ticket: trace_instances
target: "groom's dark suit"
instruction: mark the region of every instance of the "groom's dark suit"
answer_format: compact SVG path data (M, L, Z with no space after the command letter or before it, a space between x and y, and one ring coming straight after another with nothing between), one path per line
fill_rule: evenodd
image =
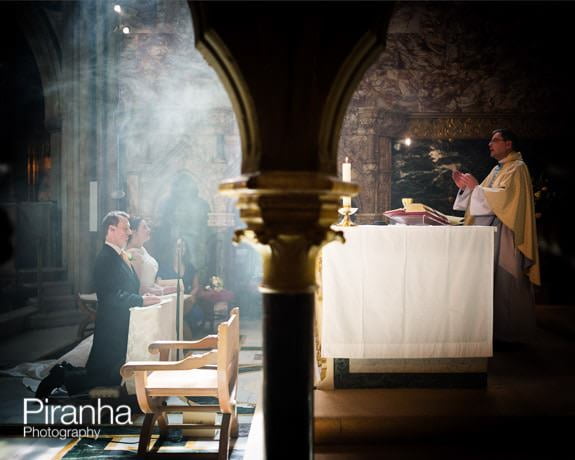
M96 259L94 274L94 278L98 302L98 309L94 334L93 345L86 366L89 375L106 385L119 384L121 380L120 367L125 363L130 313L129 309L136 306L141 307L144 299L139 294L139 281L134 271L113 248L105 244Z
M96 259L94 274L94 278L98 302L98 309L94 332L93 343L85 369L77 369L66 372L64 383L70 395L82 393L96 386L104 386L119 385L121 381L120 368L125 363L127 346L130 314L129 308L136 306L141 307L144 299L139 294L139 281L134 271L111 246L105 244Z

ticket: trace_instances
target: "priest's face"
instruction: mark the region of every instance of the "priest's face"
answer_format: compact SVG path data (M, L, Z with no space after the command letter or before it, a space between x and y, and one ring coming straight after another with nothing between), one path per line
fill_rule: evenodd
M504 140L500 132L493 134L493 135L489 144L490 156L496 160L499 161L506 157L511 150L512 142Z

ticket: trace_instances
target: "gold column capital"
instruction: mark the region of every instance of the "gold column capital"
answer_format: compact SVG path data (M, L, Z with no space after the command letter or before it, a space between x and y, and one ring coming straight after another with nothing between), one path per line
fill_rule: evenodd
M330 228L337 221L340 196L352 196L357 194L358 188L356 184L342 181L335 177L315 172L281 171L273 171L254 174L223 182L220 186L220 193L236 198L241 218L247 224L247 229L236 231L236 241L244 240L255 245L263 257L264 276L261 288L262 292L294 293L313 292L315 288L315 259L322 245L334 240L344 241L342 233Z

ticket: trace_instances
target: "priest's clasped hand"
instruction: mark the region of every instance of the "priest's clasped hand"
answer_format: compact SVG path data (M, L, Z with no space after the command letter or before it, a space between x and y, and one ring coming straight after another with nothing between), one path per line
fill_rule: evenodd
M457 186L461 189L468 189L472 190L479 184L476 178L472 174L468 173L463 173L455 169L452 172L452 178Z
M463 181L465 185L465 187L471 190L473 190L479 183L475 177L469 173L467 173L463 175Z
M458 188L462 189L465 188L465 184L463 180L464 174L458 170L457 169L453 169L452 174L452 178Z

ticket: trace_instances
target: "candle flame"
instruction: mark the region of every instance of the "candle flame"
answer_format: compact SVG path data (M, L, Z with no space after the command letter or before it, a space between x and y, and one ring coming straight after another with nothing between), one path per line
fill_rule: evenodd
M345 160L345 162L348 163L349 161L348 157L346 155Z

